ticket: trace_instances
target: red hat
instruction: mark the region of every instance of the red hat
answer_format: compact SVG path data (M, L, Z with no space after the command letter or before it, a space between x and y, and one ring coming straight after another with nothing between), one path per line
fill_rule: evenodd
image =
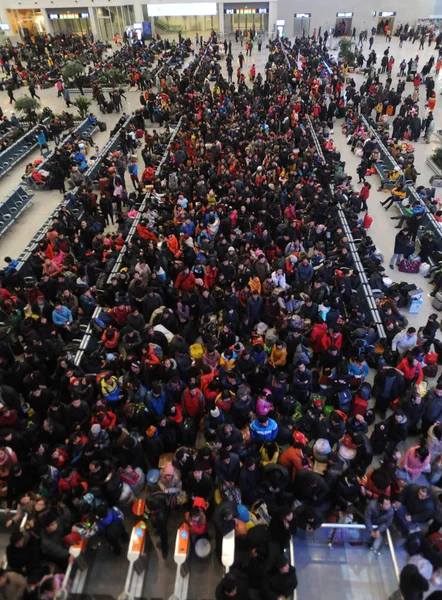
M73 385L77 385L75 384L79 383L79 379L75 377L71 377L70 380L70 384Z
M323 404L321 399L320 398L316 398L313 403L316 408L322 408Z
M300 444L306 445L308 442L307 438L306 437L301 431L297 430L293 432L293 441Z

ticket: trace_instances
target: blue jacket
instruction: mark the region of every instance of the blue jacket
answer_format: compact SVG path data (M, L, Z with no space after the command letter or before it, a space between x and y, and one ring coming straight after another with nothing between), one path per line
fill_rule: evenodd
M166 394L162 391L159 397L154 397L151 391L148 394L148 407L157 415L164 414L165 407L166 403Z
M296 279L299 283L299 281L305 282L309 281L313 278L314 272L313 266L309 263L309 264L305 266L301 263L297 266L296 273Z
M71 312L66 306L62 306L61 310L60 312L55 309L53 310L52 315L52 319L54 324L59 326L64 324L69 321L73 321L73 317Z
M107 527L113 522L118 521L122 521L122 517L120 512L113 508L109 508L107 516L97 521L97 526L100 533L104 533Z
M272 419L268 417L268 422L267 426L263 426L257 418L251 423L250 428L250 434L252 439L263 442L273 440L277 437L278 431L278 426L276 422Z

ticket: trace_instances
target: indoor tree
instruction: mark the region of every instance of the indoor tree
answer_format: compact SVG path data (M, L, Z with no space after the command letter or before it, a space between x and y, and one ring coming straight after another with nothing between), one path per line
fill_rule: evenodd
M72 104L77 108L81 119L85 119L87 116L89 111L89 107L90 107L92 103L89 99L84 96L79 96L74 100Z
M109 83L113 86L115 86L121 84L125 82L125 76L123 72L119 69L114 68L109 70L107 74L106 73Z
M70 81L76 82L83 73L84 69L83 65L78 61L68 61L64 68L62 72L64 80L67 82Z
M31 122L35 119L35 115L36 111L40 108L40 103L36 99L26 95L16 100L14 105L15 111L23 113L26 115L26 119Z
M339 42L339 48L340 46L339 55L339 59L345 62L350 66L354 65L355 58L355 54L353 46L353 41L348 39L342 38Z

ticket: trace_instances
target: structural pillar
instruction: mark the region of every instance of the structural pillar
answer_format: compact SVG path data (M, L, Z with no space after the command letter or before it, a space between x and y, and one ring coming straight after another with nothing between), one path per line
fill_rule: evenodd
M272 35L275 30L276 22L278 18L278 6L277 2L273 1L269 1L269 9L268 30L268 34L269 38L272 38Z
M96 14L96 8L94 7L90 7L89 12L90 16L90 20L91 30L94 37L94 40L97 41L100 37L99 29L98 26L98 22Z
M217 3L218 9L219 27L220 37L224 38L225 34L224 13L224 3L222 2Z
M47 34L54 34L53 24L51 19L49 19L48 15L48 11L42 7L41 11L42 17L43 15L43 20L45 28Z
M142 5L140 0L134 0L134 5L133 3L134 10L134 14L135 22L140 23L142 23L144 19ZM129 24L132 25L132 24L133 23Z

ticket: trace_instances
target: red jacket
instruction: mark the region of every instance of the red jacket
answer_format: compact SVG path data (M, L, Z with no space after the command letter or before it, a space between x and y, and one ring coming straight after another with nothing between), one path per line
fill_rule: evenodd
M77 485L81 483L81 478L78 472L74 471L68 478L64 479L60 479L58 483L58 491L60 495L64 493L69 492Z
M340 333L334 333L332 334L327 332L323 337L321 342L322 344L322 348L323 350L327 350L330 346L334 346L338 348L338 350L341 350L342 344L342 334Z
M91 421L91 425L96 424L100 424L103 429L112 428L116 426L117 419L115 414L113 412L106 410L98 412L96 415L94 415ZM102 415L104 417L100 420L98 417Z
M198 417L202 416L204 409L204 398L200 390L197 388L195 393L192 395L188 387L183 393L182 402L183 410L188 416L193 417Z
M360 191L359 197L363 200L367 200L368 199L370 194L370 190L367 186L363 186L361 190Z
M139 223L137 226L137 234L142 238L148 240L152 240L156 243L158 243L158 240L155 234L147 229L146 227Z
M180 272L177 277L174 286L176 289L180 289L184 292L187 292L195 287L195 278L194 274L190 272L187 276L184 272Z
M396 368L404 374L404 380L408 382L413 380L416 376L416 368L417 370L417 378L415 382L418 386L422 382L423 378L423 371L419 361L416 366L410 366L407 358L405 356Z
M323 349L322 340L327 331L327 327L325 323L315 323L312 330L310 337L311 342L312 346L314 352L321 352Z

